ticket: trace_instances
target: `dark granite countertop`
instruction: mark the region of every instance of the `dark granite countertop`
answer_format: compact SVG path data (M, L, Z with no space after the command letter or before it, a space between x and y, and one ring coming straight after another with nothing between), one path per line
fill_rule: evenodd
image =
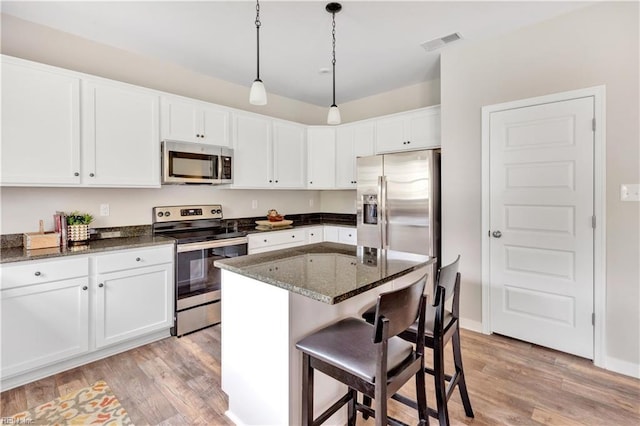
M214 266L294 292L328 304L336 304L435 262L435 258L409 253L360 247L335 243L324 242L235 258L216 261Z
M175 239L164 237L155 237L151 235L137 236L91 240L87 244L74 246L50 248L31 250L26 250L22 247L0 248L0 263L6 263L33 260L83 254L92 254L109 251L151 246L171 244L175 243Z

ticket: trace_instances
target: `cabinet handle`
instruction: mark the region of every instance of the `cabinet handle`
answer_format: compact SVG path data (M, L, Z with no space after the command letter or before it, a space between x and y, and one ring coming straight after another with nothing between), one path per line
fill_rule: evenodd
M308 183L313 184L313 182L311 181Z
M292 235L292 238L295 238L295 235Z
M82 289L83 290L85 291L89 289L88 288L87 286L83 286Z
M104 288L104 284L103 283L99 283L98 287L102 288L103 286Z
M275 179L275 183L278 183L280 181L276 180Z
M89 175L90 177L94 177L95 176L94 173L90 173Z
M74 175L75 176L79 176L79 172L75 172Z
M138 256L136 259L137 262L140 262L141 260L140 256L139 258Z
M274 181L270 180L269 179L269 183L272 183Z
M411 142L412 141L407 141L407 144L410 144Z
M314 236L314 233L309 234L312 236Z
M264 242L267 243L267 239L264 239Z
M348 234L349 237L352 237L352 234Z
M41 276L41 272L40 271L36 271L34 275L37 276Z

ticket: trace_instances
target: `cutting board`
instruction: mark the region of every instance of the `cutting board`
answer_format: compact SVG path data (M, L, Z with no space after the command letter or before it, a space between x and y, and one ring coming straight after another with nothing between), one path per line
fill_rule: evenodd
M284 220L276 222L272 222L267 220L259 220L254 222L261 227L263 227L276 228L285 226L289 226L292 225L293 221L291 220Z

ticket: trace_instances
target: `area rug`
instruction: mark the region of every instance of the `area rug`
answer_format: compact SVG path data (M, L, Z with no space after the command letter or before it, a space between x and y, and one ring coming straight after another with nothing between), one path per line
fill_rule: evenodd
M94 385L78 390L26 411L11 416L14 424L47 425L106 425L110 426L133 425L127 413L109 387L105 381L98 381Z

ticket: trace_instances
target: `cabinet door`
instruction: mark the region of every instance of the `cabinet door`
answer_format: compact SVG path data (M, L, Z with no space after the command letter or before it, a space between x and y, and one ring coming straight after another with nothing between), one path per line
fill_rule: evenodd
M234 115L234 187L265 188L271 188L273 179L272 168L271 129L271 121L257 116L243 115Z
M305 182L306 170L305 163L306 158L305 141L305 126L290 123L274 121L273 126L273 174L274 188L305 188Z
M335 128L331 127L320 126L308 128L307 139L307 150L308 154L307 167L307 188L312 189L335 189L336 144L335 135Z
M80 180L80 82L78 78L67 75L53 68L16 60L2 59L2 107L1 184L8 185L52 186L78 184Z
M307 240L306 239L307 244L310 244L323 242L324 238L323 232L323 228L322 226L318 226L318 227L307 228L306 230Z
M359 157L373 155L374 137L375 131L373 122L366 122L357 124L341 126L337 129L336 142L336 186L340 188L356 188L356 158Z
M201 112L196 102L175 98L167 98L163 97L161 101L162 115L162 139L169 139L190 142L202 142L200 130L200 116Z
M328 226L324 226L323 238L325 242L339 242L339 228L334 226Z
M136 187L160 187L159 97L156 93L126 85L97 82L83 82L83 89L83 167L82 180L84 184L100 186Z
M338 242L345 244L356 245L357 243L357 231L355 228L339 227L338 230Z
M1 336L2 335L0 376L7 377L47 365L87 352L89 347L89 328L88 306L89 300L88 277L84 277L8 289L0 291Z
M95 327L96 348L99 348L157 331L171 327L173 323L173 282L173 264L161 264L147 267L96 275L97 288L95 314L96 314Z
M199 138L199 142L220 146L230 146L229 134L230 116L230 112L218 107L210 106L204 103L202 107L200 133L203 137Z
M406 118L407 132L407 139L409 143L409 149L439 147L440 145L440 107L438 106L408 114Z
M391 152L408 149L407 144L407 135L405 135L405 117L402 115L399 115L381 119L376 122L376 139L375 148L377 153L386 152Z

